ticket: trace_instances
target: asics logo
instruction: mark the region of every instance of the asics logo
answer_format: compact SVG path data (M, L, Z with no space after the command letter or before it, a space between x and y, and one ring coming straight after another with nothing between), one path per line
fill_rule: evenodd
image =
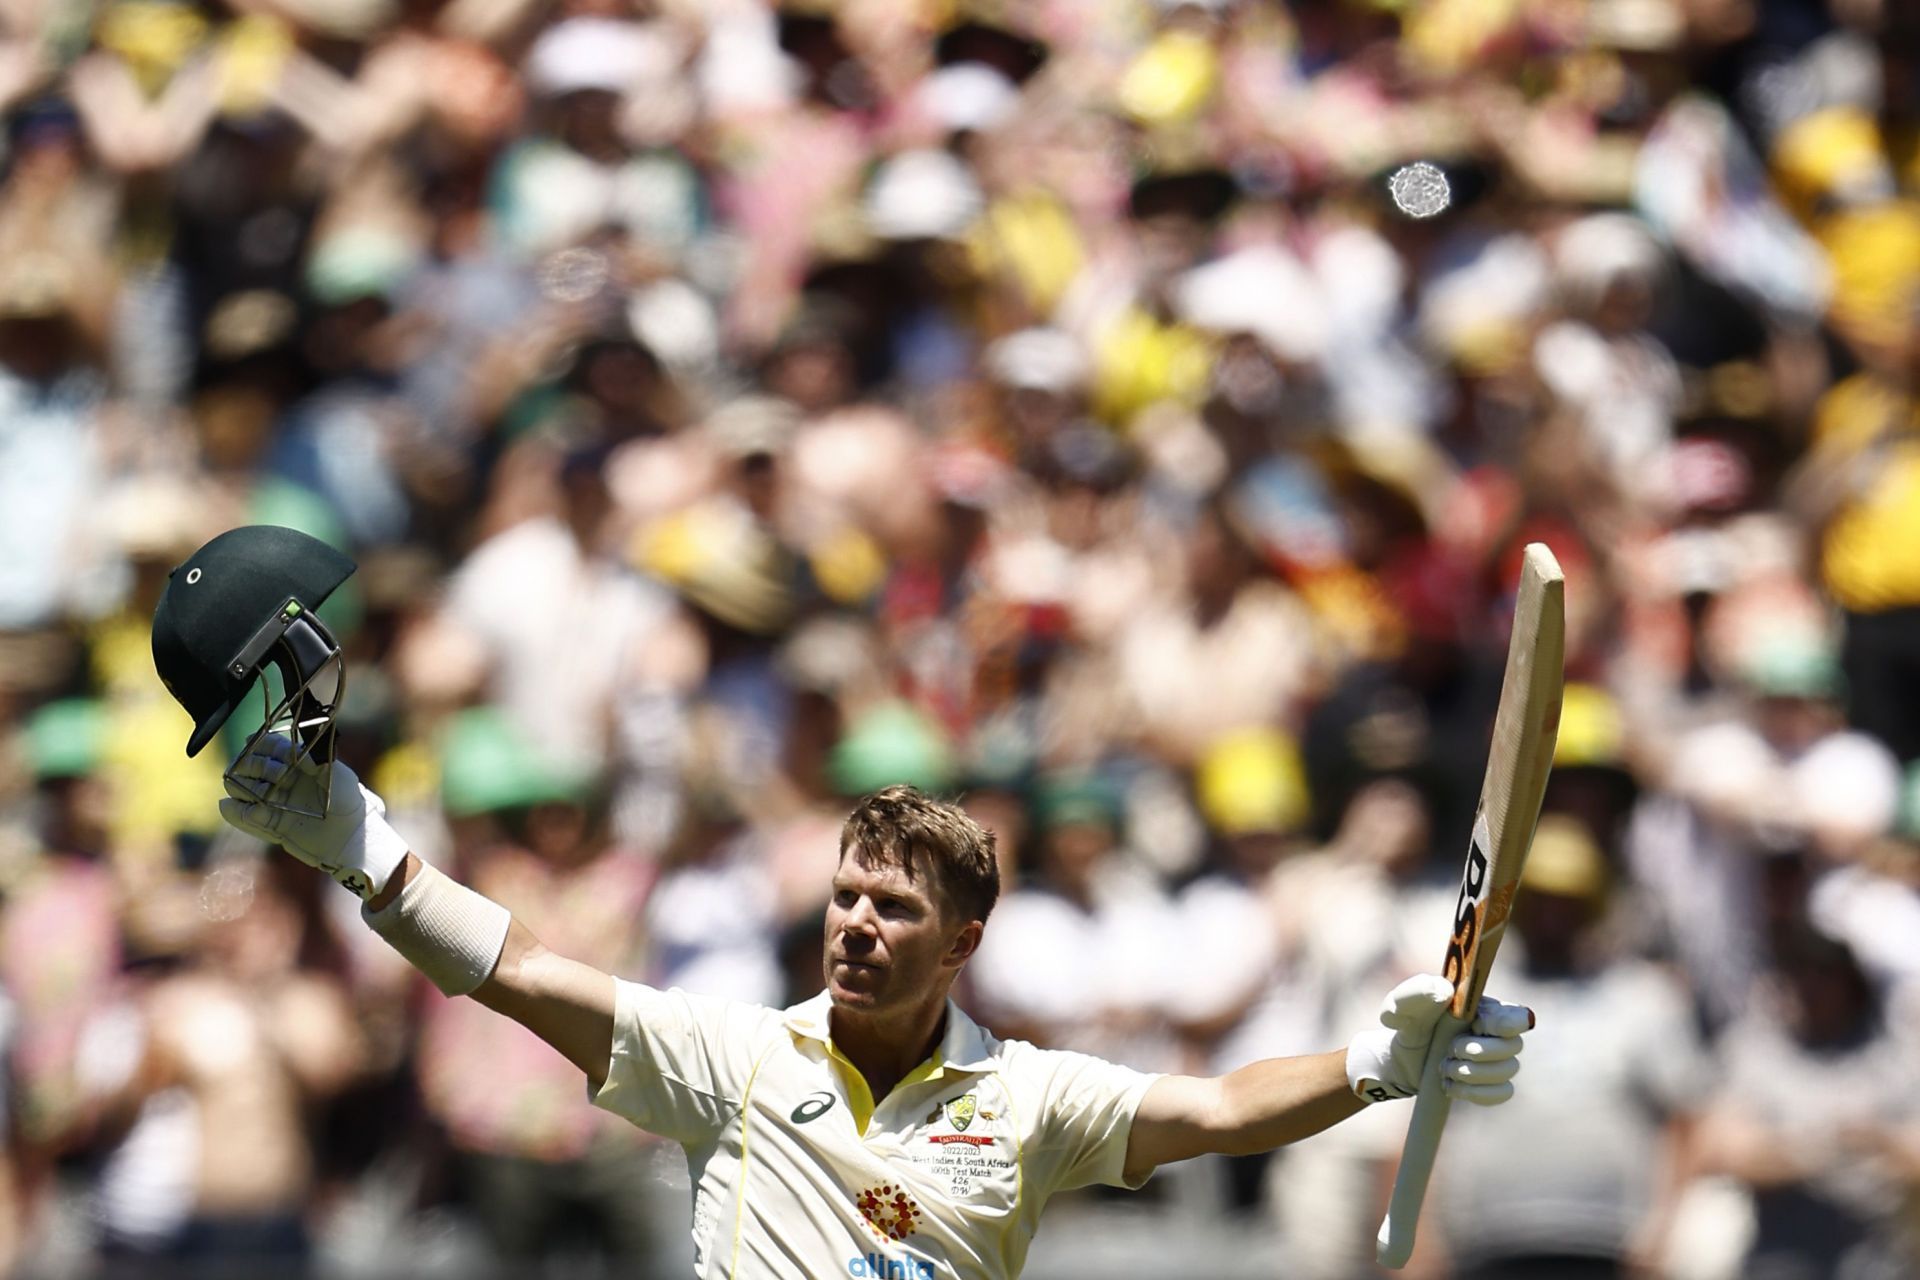
M793 1109L789 1117L794 1124L805 1124L826 1113L834 1105L835 1097L831 1092L821 1091L810 1095Z

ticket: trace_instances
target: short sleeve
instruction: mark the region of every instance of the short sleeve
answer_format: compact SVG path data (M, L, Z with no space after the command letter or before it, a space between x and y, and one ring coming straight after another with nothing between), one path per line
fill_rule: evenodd
M1025 1158L1027 1176L1045 1195L1095 1184L1134 1189L1144 1184L1145 1176L1130 1182L1124 1178L1124 1166L1133 1120L1143 1096L1159 1076L1119 1066L1088 1055L1062 1051L1032 1050L1033 1061L1021 1070L1045 1079L1042 1113Z
M712 1139L739 1108L754 1064L779 1027L778 1014L760 1006L687 993L678 989L663 991L623 980L617 982L612 1052L606 1081L589 1096L593 1104L655 1134L689 1145Z

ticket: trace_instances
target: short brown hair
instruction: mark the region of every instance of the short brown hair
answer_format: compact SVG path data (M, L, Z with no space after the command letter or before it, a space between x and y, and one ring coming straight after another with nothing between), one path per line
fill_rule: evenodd
M910 785L898 784L869 795L856 806L843 825L839 854L843 860L851 850L862 865L900 866L911 880L925 868L931 877L939 904L963 920L986 920L998 896L1000 881L995 852L995 836L957 806L931 798Z

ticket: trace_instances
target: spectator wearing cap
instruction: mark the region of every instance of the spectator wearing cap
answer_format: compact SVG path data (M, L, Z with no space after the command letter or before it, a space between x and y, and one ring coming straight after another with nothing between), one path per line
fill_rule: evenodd
M306 265L305 292L314 306L304 353L307 365L321 378L316 390L290 404L283 419L274 424L274 440L265 464L280 479L317 494L337 513L347 539L359 546L390 545L406 535L409 518L404 465L419 430L396 386L395 301L420 261L420 246L408 228L371 216L362 221L321 228Z
M760 368L760 380L770 394L797 407L806 418L818 418L849 406L859 397L860 373L854 347L855 330L861 319L850 305L835 299L816 297L804 300L769 347Z
M1276 916L1277 879L1285 860L1296 851L1311 810L1297 745L1270 728L1231 732L1206 750L1194 770L1196 800L1216 844L1211 869L1181 890L1176 902L1197 952L1188 1002L1176 1013L1207 1071L1225 1071L1276 1053L1292 1053L1309 1041L1319 1012L1305 995Z
M44 1195L55 1162L90 1141L99 1116L87 1107L78 1064L85 1026L114 996L120 968L120 890L108 860L110 798L99 772L108 720L103 706L90 699L63 699L43 705L27 723L24 734L39 820L34 855L9 886L0 918L0 987L4 987L10 1075L8 1113L12 1144L25 1155L30 1196Z
M989 294L1017 326L1045 320L1071 308L1069 300L1088 283L1086 274L1093 252L1088 228L1076 219L1072 205L1076 197L1101 198L1115 178L1103 166L1085 164L1083 142L1073 135L1100 132L1105 126L1096 119L1069 117L1058 111L1035 113L1018 109L1032 104L1032 94L1023 93L1008 102L1016 114L955 139L964 149L978 175L986 205L964 236L968 263ZM984 103L998 101L996 73L962 63L945 69L927 82L929 93L986 91ZM1042 180L1051 160L1059 163L1054 181Z
M755 396L738 398L714 410L703 426L700 443L712 473L704 495L638 529L629 552L638 566L678 593L703 654L697 686L688 690L689 712L713 730L714 767L743 795L751 793L774 773L791 700L776 671L777 639L811 599L807 562L793 542L792 481L786 459L799 419L793 405L781 399Z
M1886 742L1904 762L1920 758L1920 736L1909 719L1893 711L1916 696L1920 674L1914 655L1920 651L1920 495L1920 404L1907 387L1920 345L1908 341L1905 355L1889 365L1877 361L1829 389L1816 408L1810 449L1790 491L1818 533L1822 585L1844 612L1843 666L1849 690L1848 713L1854 724ZM1920 322L1908 316L1906 332L1912 334Z
M953 744L938 722L913 705L897 698L880 698L848 717L844 733L832 748L827 765L834 789L844 798L857 797L896 783L908 783L935 795L951 789L957 777Z
M839 829L844 821L845 797L837 787L836 747L849 736L849 719L875 706L888 686L885 660L870 622L851 614L829 613L802 622L783 641L774 661L790 696L776 771L762 786L744 790L738 799L764 833L778 919L788 925L817 913L818 871L828 850L837 850Z
M994 502L1008 473L1000 458L957 437L938 443L926 440L909 419L863 404L803 426L789 457L795 533L806 538L809 574L822 594L842 605L869 610L904 693L959 730L968 711L980 634L999 620L998 602L988 598L980 570Z
M469 1001L434 1001L421 1034L416 1063L422 1099L455 1151L459 1177L494 1256L513 1269L541 1266L583 1244L613 1265L644 1268L654 1264L653 1190L641 1141L630 1131L607 1125L582 1099L570 1069L529 1032ZM542 750L504 715L476 707L451 720L441 744L443 803L459 837L454 851L474 884L540 921L567 949L623 972L647 973L650 952L643 920L657 874L652 861L610 840L605 789L575 763ZM488 1087L472 1088L471 1063L488 1063Z
M995 907L996 938L984 944L971 966L974 995L990 1026L1050 1047L1099 1054L1146 1069L1174 1062L1174 1044L1162 1027L1172 992L1166 982L1178 967L1172 956L1176 925L1170 902L1154 880L1141 874L1121 845L1121 814L1108 785L1094 775L1060 774L1042 778L1034 800L1036 864L1024 882ZM1045 983L1031 981L1036 972L1049 975Z
M1114 641L1120 683L1145 736L1176 761L1187 762L1223 733L1242 727L1287 722L1312 672L1314 625L1298 598L1270 573L1229 511L1217 504L1201 511L1183 537L1180 587L1141 610Z
M1407 778L1387 773L1365 780L1331 817L1332 838L1320 847L1289 858L1271 875L1268 899L1276 915L1281 961L1306 989L1316 1021L1294 1033L1321 1038L1365 1009L1377 984L1420 970L1433 937L1448 933L1457 884L1434 870L1434 824L1430 802ZM1289 1151L1270 1176L1269 1192L1278 1228L1301 1275L1317 1280L1349 1276L1372 1255L1387 1167L1398 1156L1404 1132L1387 1118L1362 1116L1345 1139L1304 1145Z
M1000 714L1017 698L1023 648L1038 629L1034 618L1059 604L1058 562L1044 552L1024 562L1000 519L1014 503L1003 501L1018 483L996 453L956 440L933 446L921 452L924 479L933 499L919 524L900 548L881 600L882 617L900 659L909 692L955 728Z
M1890 833L1866 844L1852 861L1836 869L1809 896L1809 915L1823 931L1848 938L1868 974L1891 991L1891 1000L1913 1016L1920 1016L1920 888L1920 766L1908 766L1903 776L1898 816Z
M64 311L88 354L102 355L108 340L119 277L107 248L119 206L114 184L89 164L88 138L71 103L53 93L24 102L9 114L6 122L7 182L0 199L0 241L10 257L23 256L27 274L10 277L7 292L19 295L12 305L37 294L36 307Z
M105 373L77 310L82 305L77 262L51 248L14 244L0 263L0 634L44 628L58 621L76 602L80 587L82 512L101 490L103 441L99 416L106 390Z
M1485 732L1498 701L1501 669L1494 656L1477 645L1471 620L1480 606L1480 586L1461 562L1439 543L1409 542L1395 548L1401 553L1379 580L1386 593L1399 639L1338 668L1331 686L1314 701L1301 740L1316 808L1315 825L1328 835L1350 796L1374 778L1390 774L1419 782L1436 830L1467 830L1471 826L1473 797L1477 797Z
M1280 927L1277 886L1285 859L1300 850L1311 806L1296 743L1271 728L1233 731L1208 748L1193 770L1196 804L1212 836L1214 854L1207 869L1178 892L1174 904L1187 955L1182 999L1167 1011L1198 1073L1227 1072L1261 1058L1305 1052L1314 1041L1321 1014L1321 989L1290 949ZM1264 1155L1228 1159L1228 1205L1244 1211L1263 1205L1262 1183L1269 1160Z
M501 158L494 174L494 198L501 234L519 253L536 256L573 245L606 227L616 229L661 249L685 248L700 229L702 194L699 177L680 153L666 148L689 120L692 108L677 72L686 55L683 40L666 20L638 22L608 17L574 16L545 29L533 45L522 70L540 127ZM653 133L632 112L632 103L648 103L648 95L659 95L648 106L675 105Z
M1684 989L1667 970L1620 953L1605 927L1617 879L1598 843L1580 820L1551 812L1541 819L1514 906L1502 979L1523 986L1552 1046L1554 1079L1567 1085L1531 1102L1512 1122L1483 1123L1467 1118L1449 1136L1435 1206L1456 1276L1478 1279L1617 1275L1631 1267L1662 1268L1681 1183L1680 1152L1691 1122L1707 1102L1710 1066ZM1504 1195L1515 1210L1491 1225L1471 1209L1470 1199L1493 1194Z
M1070 326L1088 334L1093 366L1092 399L1097 416L1116 429L1128 429L1141 412L1163 402L1193 407L1203 400L1216 356L1212 337L1184 317L1176 307L1173 291L1182 274L1201 259L1215 221L1232 200L1235 188L1227 174L1205 162L1182 156L1166 170L1144 175L1133 184L1129 208L1137 227L1128 257L1110 267L1107 295L1075 301Z
M1885 746L1863 734L1847 732L1826 737L1791 766L1787 778L1792 828L1803 840L1811 862L1806 909L1810 920L1821 932L1846 944L1874 983L1891 994L1914 990L1920 971L1920 898L1911 884L1902 882L1900 860L1885 861L1884 854L1899 847L1893 840L1910 819L1905 778Z
M672 605L661 590L623 568L609 544L611 506L603 474L605 451L588 447L561 454L539 445L525 458L545 495L545 511L514 524L475 547L451 578L445 604L445 617L480 640L491 662L487 682L492 698L536 748L573 769L601 768L620 744L614 735L622 698L639 698L650 691L638 677L646 642L668 618Z
M1666 264L1662 249L1642 222L1625 215L1600 213L1562 230L1555 246L1554 278L1563 301L1563 317L1544 328L1534 343L1534 368L1556 398L1579 415L1586 449L1615 484L1630 490L1648 475L1651 463L1668 445L1681 392L1679 373L1669 352L1647 331Z
M999 399L1001 429L1008 435L1021 465L1040 470L1054 435L1084 417L1089 366L1086 352L1074 337L1058 328L1035 326L997 338L981 355L981 365Z
M1841 860L1891 827L1896 812L1899 765L1886 748L1868 737L1842 730L1834 700L1839 688L1832 654L1822 637L1777 616L1768 632L1750 636L1728 655L1753 701L1747 714L1726 714L1681 734L1650 788L1636 804L1623 848L1625 861L1673 953L1685 969L1710 1027L1742 1010L1764 962L1761 852L1810 845Z
M736 18L722 27L727 39L709 43L703 68L709 88L729 90L715 103L716 129L729 162L715 184L715 198L745 239L745 254L727 312L725 329L752 350L772 344L796 309L798 286L806 276L818 239L852 206L873 146L874 81L866 59L842 37L835 17L783 6L768 18ZM739 93L742 70L757 75L750 93Z
M419 194L422 252L416 268L396 298L402 319L394 328L406 337L409 358L399 372L400 390L431 440L462 440L474 429L491 425L532 380L549 367L561 342L575 339L582 321L568 314L578 303L541 294L542 279L501 245L487 200L486 173L480 156L423 177Z
M195 478L139 472L124 478L105 496L94 521L94 540L120 598L89 622L87 685L98 692L99 750L90 771L105 788L103 814L109 835L101 852L119 874L136 878L157 866L171 865L181 848L198 849L219 827L206 821L205 806L220 796L219 774L224 764L211 753L190 759L177 750L180 709L160 683L151 659L151 617L171 569L196 546L208 525L208 487Z
M1031 646L1062 667L1070 686L1086 667L1089 680L1110 681L1114 646L1142 610L1152 609L1166 586L1164 570L1172 539L1166 515L1152 504L1145 452L1092 419L1086 399L1087 355L1079 342L1060 330L1036 327L1000 339L985 354L986 367L996 384L995 443L971 453L986 464L973 467L974 482L959 491L960 469L940 480L950 502L977 510L990 535L977 560L984 587L1027 630ZM948 456L962 462L969 453L955 449Z
M1884 999L1846 947L1803 924L1784 931L1754 1001L1718 1043L1716 1067L1719 1085L1690 1146L1689 1173L1730 1177L1743 1184L1753 1199L1755 1228L1740 1265L1742 1275L1905 1274L1920 1258L1894 1207L1911 1195L1920 1175L1914 1106L1916 1050L1912 1026L1889 1018Z
M690 770L689 795L680 827L664 852L658 882L646 905L645 920L652 952L647 973L650 986L768 1004L784 994L785 982L774 946L781 927L765 829L748 822L725 785L714 774L718 761L707 760Z

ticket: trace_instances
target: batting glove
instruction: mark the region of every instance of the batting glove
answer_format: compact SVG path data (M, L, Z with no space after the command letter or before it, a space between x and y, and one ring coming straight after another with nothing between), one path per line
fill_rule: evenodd
M295 751L293 743L283 735L264 735L231 769L225 786L230 797L219 802L220 814L229 824L268 843L277 844L299 860L321 870L366 901L376 896L406 857L407 844L384 819L385 805L344 763L316 761ZM307 816L266 800L270 796L310 812L326 811L324 817ZM324 770L333 770L330 791L323 781Z
M1347 1075L1354 1092L1371 1103L1416 1095L1430 1046L1454 993L1452 983L1435 974L1412 977L1393 989L1382 1005L1379 1028L1367 1028L1351 1039L1347 1054ZM1454 1036L1442 1069L1442 1085L1448 1097L1481 1105L1496 1105L1512 1098L1524 1033L1535 1024L1531 1010L1484 997L1465 1033Z

